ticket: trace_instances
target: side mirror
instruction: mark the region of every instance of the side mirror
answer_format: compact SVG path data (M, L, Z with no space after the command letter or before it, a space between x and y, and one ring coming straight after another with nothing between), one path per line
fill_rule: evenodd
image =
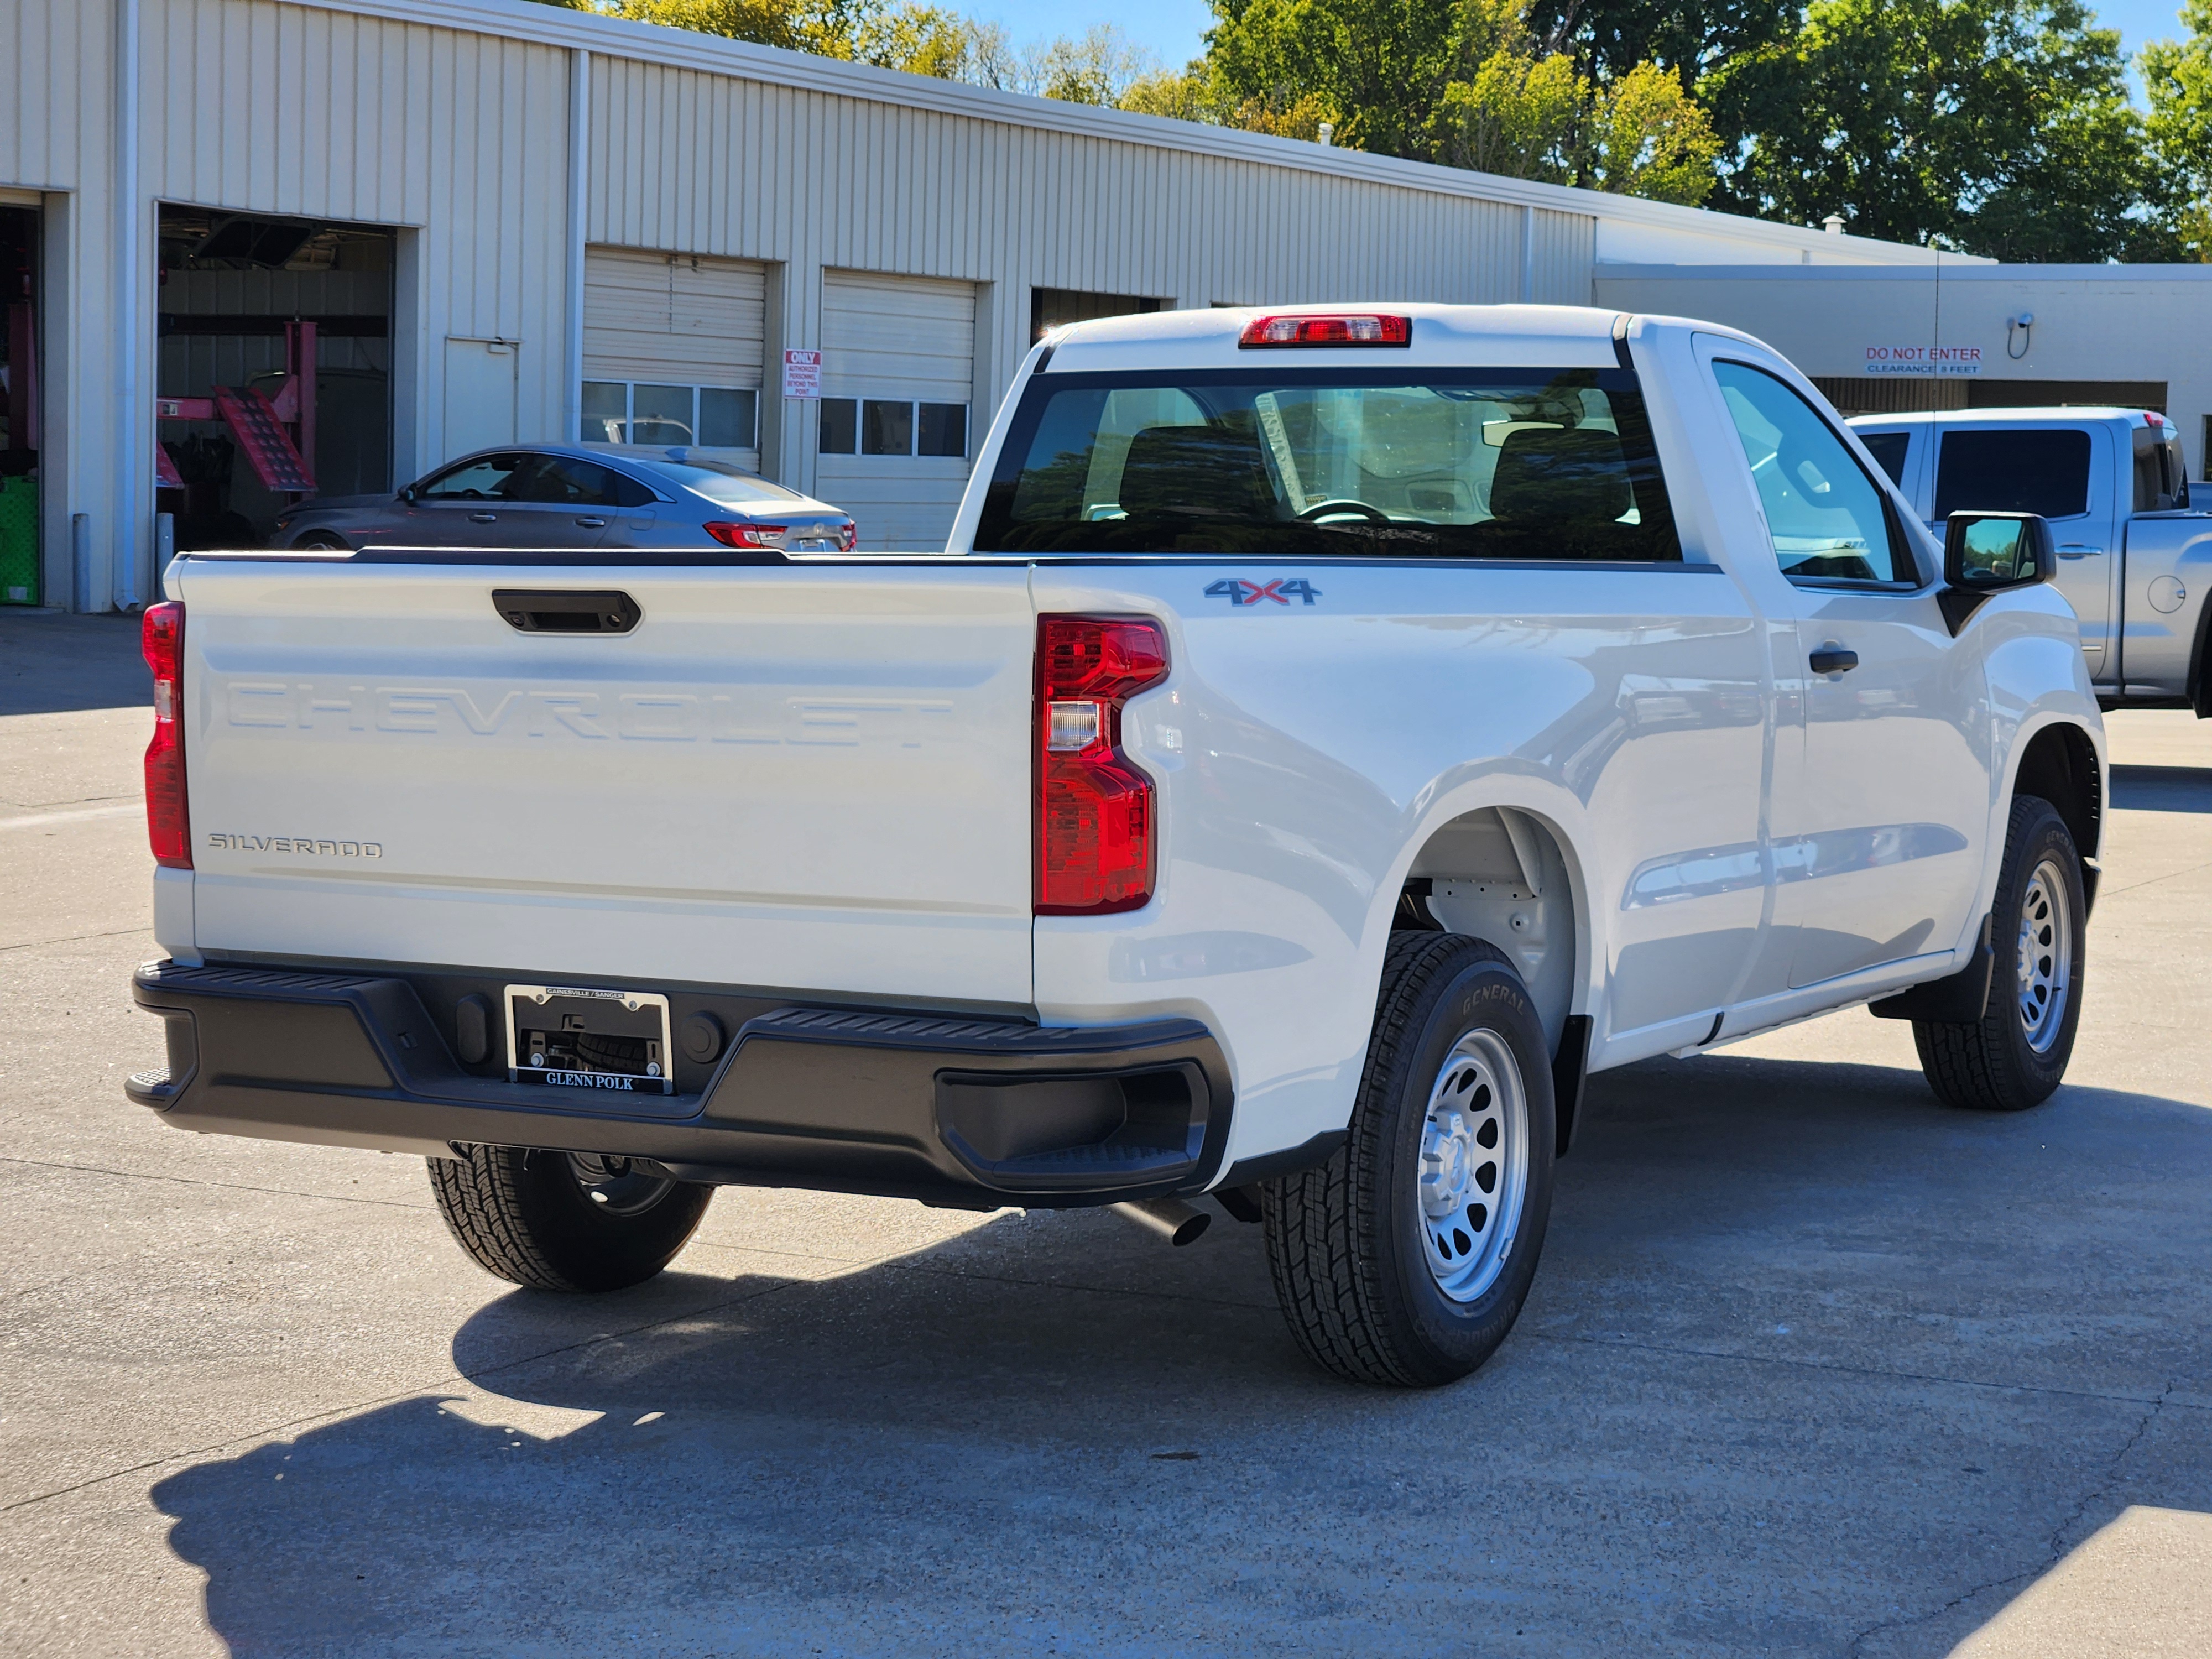
M1961 511L1953 513L1946 522L1944 572L1947 586L1938 597L1954 636L1980 603L1992 592L2051 580L2057 568L2054 539L2047 521L2039 515L2017 513Z
M1958 512L1946 520L1945 576L1948 586L1987 592L2051 579L2056 569L2055 544L2047 521L2039 515L2016 513Z

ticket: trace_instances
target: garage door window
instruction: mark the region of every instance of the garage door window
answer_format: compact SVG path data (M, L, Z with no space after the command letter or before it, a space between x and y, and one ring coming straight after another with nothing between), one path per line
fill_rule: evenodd
M919 405L918 451L921 455L959 458L965 457L967 408L964 404L923 403Z
M583 386L584 441L648 444L736 449L754 449L757 441L757 392L749 389L639 382L587 381Z
M913 434L913 404L902 402L865 400L862 405L861 435L862 453L872 455L907 455L912 453Z
M963 404L831 398L820 400L819 449L824 455L913 456L965 459L968 407Z

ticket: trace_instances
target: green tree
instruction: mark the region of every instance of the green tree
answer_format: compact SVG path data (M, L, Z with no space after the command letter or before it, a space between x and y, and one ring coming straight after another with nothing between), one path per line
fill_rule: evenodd
M969 59L969 27L961 15L949 9L908 0L545 0L552 3L759 44L947 78L961 78Z
M1786 39L1797 27L1802 8L1785 0L1532 0L1528 27L1548 51L1569 52L1583 74L1601 82L1623 79L1640 64L1649 62L1674 72L1686 90L1695 93L1705 74L1724 62Z
M1723 64L1698 83L1721 132L1740 141L1717 205L1806 224L1839 212L1854 232L1909 242L1934 242L2014 260L2104 260L2141 245L2146 232L2139 211L2146 178L2141 119L2128 104L2117 30L2094 28L2081 0L1815 0L1789 38Z
M1432 125L1458 54L1460 5L1454 0L1211 0L1218 21L1207 33L1205 66L1230 107L1286 108L1310 98L1341 114L1334 141L1344 146L1425 160L1433 149Z
M1308 100L1313 108L1339 111L1338 143L1395 155L1523 177L1693 203L1711 191L1721 142L1679 77L1646 61L1632 64L1617 76L1587 73L1564 47L1571 18L1558 18L1547 33L1535 29L1528 0L1212 0L1219 21L1209 35L1206 68L1247 126L1256 100L1273 110Z
M2179 16L2189 30L2185 40L2154 42L2139 55L2138 66L2149 110L2145 126L2151 173L2148 191L2155 217L2144 239L2163 240L2166 257L2200 261L2212 259L2212 0L2186 0Z

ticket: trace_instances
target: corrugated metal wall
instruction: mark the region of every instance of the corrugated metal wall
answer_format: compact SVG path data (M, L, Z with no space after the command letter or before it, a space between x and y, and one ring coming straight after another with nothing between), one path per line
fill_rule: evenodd
M1028 346L1028 289L1038 286L1157 295L1182 306L1363 296L1481 301L1533 297L1586 302L1595 226L1589 215L1521 205L1192 147L1131 127L1127 137L1036 124L1037 111L932 84L823 68L854 88L785 85L776 54L717 72L666 63L668 35L530 7L495 10L392 0L139 0L137 186L127 210L115 195L121 0L0 0L0 185L43 189L58 281L49 295L49 459L68 471L50 524L50 565L67 583L67 513L94 516L94 600L150 590L152 394L154 216L158 202L353 222L397 228L393 466L405 477L444 459L447 341L515 343L516 424L521 436L554 435L572 424L580 242L760 261L766 265L765 464L804 489L815 480L811 412L773 396L781 350L821 343L823 273L830 268L961 281L975 285L975 422L979 429ZM572 46L592 48L585 224L569 222ZM137 352L139 411L114 409L121 342ZM113 249L125 235L138 239L130 293Z
M861 270L1176 297L1185 306L1384 293L1413 300L1495 301L1520 298L1522 209L1511 205L849 99L647 64L600 59L593 83L590 235L593 241ZM1587 303L1592 220L1540 210L1540 264L1549 297Z
M980 428L1026 351L1030 289L1045 287L1162 296L1180 307L1367 298L1486 302L1522 299L1525 262L1534 300L1588 304L1595 222L1587 216L967 117L623 59L594 59L587 231L592 242L757 259L783 267L786 300L781 337L772 348L821 346L823 270L833 268L974 282L996 298L978 305L975 403ZM812 424L787 408L779 470L800 488L817 487Z
M50 189L70 189L109 162L111 86L115 74L112 34L116 8L104 0L59 4L52 0L0 0L0 183Z
M396 325L396 451L402 471L444 457L441 343L447 337L516 341L519 404L526 435L552 435L566 401L568 54L560 49L489 35L258 0L143 0L143 189L163 201L404 227Z

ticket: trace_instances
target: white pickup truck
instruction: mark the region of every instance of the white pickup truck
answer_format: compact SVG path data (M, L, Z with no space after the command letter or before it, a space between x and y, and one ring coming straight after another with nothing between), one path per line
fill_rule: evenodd
M1957 513L1939 548L1856 440L1789 363L1744 335L1692 322L1571 308L1409 307L1159 314L1076 325L1035 350L994 421L945 555L263 551L179 556L145 623L158 715L147 767L160 960L136 975L136 1000L167 1022L168 1063L128 1090L179 1127L424 1154L453 1232L491 1273L542 1289L611 1290L659 1271L722 1183L799 1186L976 1207L1116 1206L1182 1238L1203 1194L1264 1234L1290 1328L1315 1361L1347 1377L1420 1386L1464 1376L1504 1338L1530 1285L1587 1073L1861 1004L1911 1020L1930 1084L1956 1106L2025 1109L2057 1087L2074 1040L2106 781L2100 716L2039 518Z
M2212 628L2212 507L2192 504L2179 431L2158 412L2115 407L2005 408L1857 418L1850 423L1921 518L1940 535L1950 514L1965 507L2034 513L2049 521L2058 561L2053 585L2076 612L2093 684L2104 708L2187 708L2202 718L2212 714L2212 674L2208 674L2208 629Z

